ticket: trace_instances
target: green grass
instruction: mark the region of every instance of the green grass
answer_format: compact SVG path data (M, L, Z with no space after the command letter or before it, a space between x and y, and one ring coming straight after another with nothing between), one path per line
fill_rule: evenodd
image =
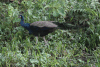
M0 67L92 67L94 66L99 67L100 65L100 28L99 19L95 19L98 18L100 18L100 16L97 16L98 12L94 9L92 9L96 11L91 14L90 8L89 7L86 13L86 14L83 14L84 13L85 13L84 11L82 12L82 16L81 20L80 18L81 16L77 13L78 12L74 13L77 16L73 18L73 10L80 7L75 7L75 4L72 3L73 1L68 4L69 3L64 0L62 2L58 0L59 1L54 0L57 4L54 3L52 7L52 2L48 0L48 1L43 0L38 0L34 2L30 1L23 1L22 2L19 6L16 0L12 3L2 3L0 2L0 45ZM65 28L63 29L59 29L52 33L46 36L46 40L48 40L49 45L45 46L43 39L40 36L38 44L36 44L36 40L35 36L31 35L30 35L26 32L29 32L23 28L19 23L20 23L20 18L19 20L18 16L22 11L25 18L25 22L27 23L31 23L37 21L41 21L50 20L57 21L61 23L66 22L63 27ZM81 23L77 23L77 19L82 21L79 22L87 22L90 24L89 27L84 27L86 26L81 27ZM67 23L65 19L64 20L66 13L63 11L70 11L68 12L68 16L71 19L67 18L67 19L69 23ZM84 19L87 19L88 15L87 17L88 13L90 17L88 19L88 21L84 21ZM72 11L70 4L72 4L73 8L74 8ZM75 22L76 20L76 23L73 24L73 20ZM64 9L62 9L62 7L63 5ZM60 9L61 9L63 10L61 12ZM84 16L86 17L83 18L83 15ZM85 10L85 5L84 8ZM54 7L54 11L53 9Z

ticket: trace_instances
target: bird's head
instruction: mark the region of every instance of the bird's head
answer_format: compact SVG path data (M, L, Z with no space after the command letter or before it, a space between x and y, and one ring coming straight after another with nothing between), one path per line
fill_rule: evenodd
M22 15L18 16L22 19L20 20L24 20L24 17Z

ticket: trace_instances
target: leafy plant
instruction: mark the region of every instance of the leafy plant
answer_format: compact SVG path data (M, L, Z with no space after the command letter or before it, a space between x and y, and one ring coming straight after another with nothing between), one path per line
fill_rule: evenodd
M0 67L45 67L78 67L87 66L85 67L94 66L99 66L100 57L100 49L99 51L100 43L100 25L99 21L100 17L100 13L99 9L100 7L99 3L92 0L85 0L87 1L81 0L23 0L19 5L18 0L14 0L14 2L12 3L2 3L0 2L0 45ZM37 21L58 21L57 23L60 25L57 25L63 27L61 28L52 33L47 36L46 37L48 41L49 45L45 46L44 45L44 41L40 37L37 45L35 42L35 36L31 35L28 34L28 31L23 28L19 25L20 21L20 19L18 19L18 15L20 14L24 15L25 19L25 23L31 23ZM90 53L87 51L91 51Z

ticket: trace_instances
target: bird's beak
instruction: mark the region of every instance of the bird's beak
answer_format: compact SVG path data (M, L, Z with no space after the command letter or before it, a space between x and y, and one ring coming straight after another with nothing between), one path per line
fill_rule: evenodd
M18 18L21 18L20 14L19 16L18 14Z

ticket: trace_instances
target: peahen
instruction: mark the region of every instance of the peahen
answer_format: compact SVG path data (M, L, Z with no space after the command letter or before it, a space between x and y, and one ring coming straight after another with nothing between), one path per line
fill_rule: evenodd
M32 34L36 36L37 38L36 43L37 45L38 40L38 36L43 37L45 44L46 46L48 44L45 38L45 36L52 32L56 30L58 26L55 24L51 22L55 22L53 21L39 21L31 23L24 23L24 18L21 14L20 16L21 18L21 22L20 23L22 27L26 28L29 32L29 34Z

